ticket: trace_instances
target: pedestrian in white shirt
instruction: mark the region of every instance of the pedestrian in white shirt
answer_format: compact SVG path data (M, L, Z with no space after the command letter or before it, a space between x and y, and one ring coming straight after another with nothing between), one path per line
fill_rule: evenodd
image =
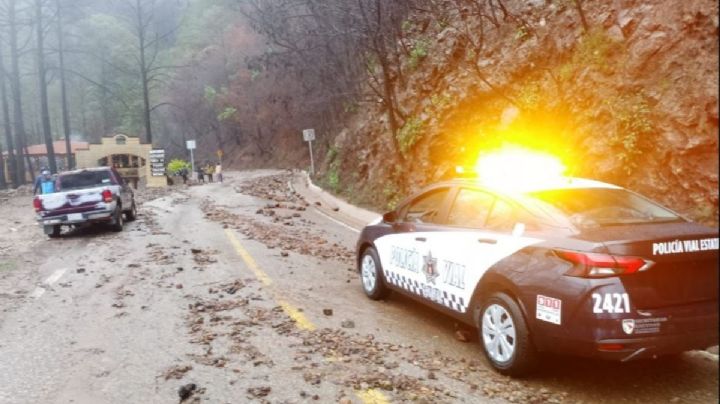
M221 183L223 182L222 167L220 162L218 162L215 167L215 173L217 176L218 181Z

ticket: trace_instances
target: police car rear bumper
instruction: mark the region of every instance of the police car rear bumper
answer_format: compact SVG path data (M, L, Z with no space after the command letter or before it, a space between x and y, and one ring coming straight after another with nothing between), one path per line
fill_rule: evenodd
M626 315L615 318L597 319L587 323L575 338L571 337L540 333L535 334L536 342L540 350L551 352L618 361L627 361L679 353L690 350L705 349L719 343L717 300L689 305L652 310L646 312L649 316L643 318L635 315L631 321ZM622 321L629 321L633 326L625 328ZM585 339L579 335L586 335Z
M698 334L694 333L626 339L612 339L599 341L596 345L597 352L595 356L602 359L617 360L624 362L639 359L644 359L679 353L692 350L704 349L718 344L718 333L716 329L714 332L708 332L704 334Z

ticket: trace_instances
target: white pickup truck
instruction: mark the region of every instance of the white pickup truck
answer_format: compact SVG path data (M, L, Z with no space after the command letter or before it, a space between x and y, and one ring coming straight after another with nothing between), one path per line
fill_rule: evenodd
M114 231L122 231L125 218L129 221L134 220L137 214L133 191L126 182L114 168L106 167L97 167L61 173L58 177L55 186L56 192L35 196L33 203L37 216L37 220L43 227L44 233L53 238L59 236L63 226L79 226L98 222L109 224Z

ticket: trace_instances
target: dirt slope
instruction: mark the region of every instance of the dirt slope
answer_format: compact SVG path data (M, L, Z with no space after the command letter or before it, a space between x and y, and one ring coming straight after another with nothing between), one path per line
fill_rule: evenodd
M508 141L550 151L564 157L575 174L626 185L704 223L717 224L718 209L718 3L708 0L674 1L670 0L640 1L630 0L583 2L587 28L583 24L573 1L505 1L509 14L493 23L467 16L467 10L452 8L449 0L444 14L431 17L426 13L410 16L403 29L415 48L424 50L404 62L397 103L406 118L398 136L408 146L401 160L394 157L384 112L378 107L363 107L335 138L335 146L325 156L320 175L326 185L360 203L383 208L403 194L447 175L457 165L474 161L478 153Z

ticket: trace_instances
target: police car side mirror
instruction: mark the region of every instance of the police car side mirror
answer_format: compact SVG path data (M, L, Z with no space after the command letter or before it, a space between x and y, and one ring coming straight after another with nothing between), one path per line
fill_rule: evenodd
M394 223L397 219L397 215L396 211L391 211L384 214L383 215L383 221L387 223Z

